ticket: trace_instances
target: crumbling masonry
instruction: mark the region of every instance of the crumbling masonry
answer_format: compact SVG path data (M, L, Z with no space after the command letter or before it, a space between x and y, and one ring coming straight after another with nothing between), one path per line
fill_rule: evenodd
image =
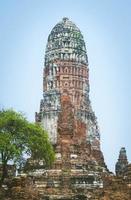
M92 196L90 192L105 187L106 183L106 178L111 176L105 164L103 156L100 147L100 134L96 116L92 109L91 103L89 97L90 86L89 85L89 75L88 58L85 44L82 33L76 25L67 18L63 18L61 22L60 22L54 27L49 35L45 55L45 64L43 72L43 98L40 104L40 112L36 114L36 122L41 124L42 127L47 130L51 141L54 147L56 154L56 160L52 168L43 171L38 170L36 174L35 183L43 198L52 199L92 199ZM117 170L118 174L121 166L117 163ZM80 198L79 195L86 195ZM30 172L32 176L34 172ZM42 164L40 169L42 170Z
M48 38L45 55L45 64L43 72L43 98L40 103L40 112L35 115L36 120L48 133L55 150L56 155L56 159L51 169L46 169L44 165L44 161L29 159L26 165L26 174L19 176L8 182L7 187L4 191L9 200L18 200L22 199L31 200L101 200L131 200L131 164L128 164L125 148L121 149L118 161L116 165L116 176L109 172L105 164L102 152L100 146L100 134L95 114L92 109L89 97L89 75L88 60L85 43L82 34L75 24L71 22L68 18L63 18L52 30Z

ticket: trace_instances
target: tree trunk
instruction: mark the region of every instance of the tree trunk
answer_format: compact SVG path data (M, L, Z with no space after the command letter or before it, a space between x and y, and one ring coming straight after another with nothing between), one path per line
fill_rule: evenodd
M3 183L5 178L6 178L8 173L7 172L7 162L3 162L2 165L2 173L0 183L0 187L1 187Z

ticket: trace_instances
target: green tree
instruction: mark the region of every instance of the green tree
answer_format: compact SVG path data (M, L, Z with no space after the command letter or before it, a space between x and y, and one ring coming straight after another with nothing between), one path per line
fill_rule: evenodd
M23 162L22 157L26 154L31 157L39 159L43 159L48 166L51 165L54 160L54 153L53 148L51 145L47 134L39 125L28 122L24 116L20 113L14 111L14 110L9 109L7 110L1 110L0 113L0 160L2 168L2 173L0 182L2 184L4 180L8 173L7 168L8 163L11 162L15 164L21 162L19 163Z

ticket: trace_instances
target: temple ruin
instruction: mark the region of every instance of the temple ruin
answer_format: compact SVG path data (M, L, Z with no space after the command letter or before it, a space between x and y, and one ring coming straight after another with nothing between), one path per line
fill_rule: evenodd
M63 18L60 22L55 25L48 37L45 54L43 74L43 97L40 102L40 109L38 113L36 112L35 117L36 123L39 123L48 133L50 139L55 151L56 157L54 164L51 168L46 168L43 160L33 160L33 158L29 159L24 170L20 175L12 179L8 187L10 197L8 200L32 199L49 200L131 200L131 164L128 163L125 148L121 149L118 161L116 165L116 175L109 171L104 161L103 153L102 153L100 145L100 132L96 116L92 108L89 96L90 89L89 80L89 67L86 47L82 33L76 25L67 18Z

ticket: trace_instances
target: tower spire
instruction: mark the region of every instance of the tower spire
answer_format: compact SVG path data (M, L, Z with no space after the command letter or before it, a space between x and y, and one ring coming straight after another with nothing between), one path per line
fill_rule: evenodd
M62 159L68 158L68 165L70 161L73 154L75 155L81 164L82 168L88 166L88 161L95 162L100 165L106 168L105 165L103 155L100 149L100 135L96 116L92 109L91 103L89 97L89 76L88 59L85 42L82 34L78 27L71 21L65 16L60 22L56 24L49 35L46 47L45 56L45 62L43 80L43 98L40 104L40 112L36 116L37 122L39 122L43 128L47 130L51 141L55 148L56 153L61 154ZM67 150L64 153L63 149Z
M123 147L120 149L119 156L119 157L115 167L116 175L122 175L123 174L125 169L128 164L128 159L127 158L126 151L125 147Z

